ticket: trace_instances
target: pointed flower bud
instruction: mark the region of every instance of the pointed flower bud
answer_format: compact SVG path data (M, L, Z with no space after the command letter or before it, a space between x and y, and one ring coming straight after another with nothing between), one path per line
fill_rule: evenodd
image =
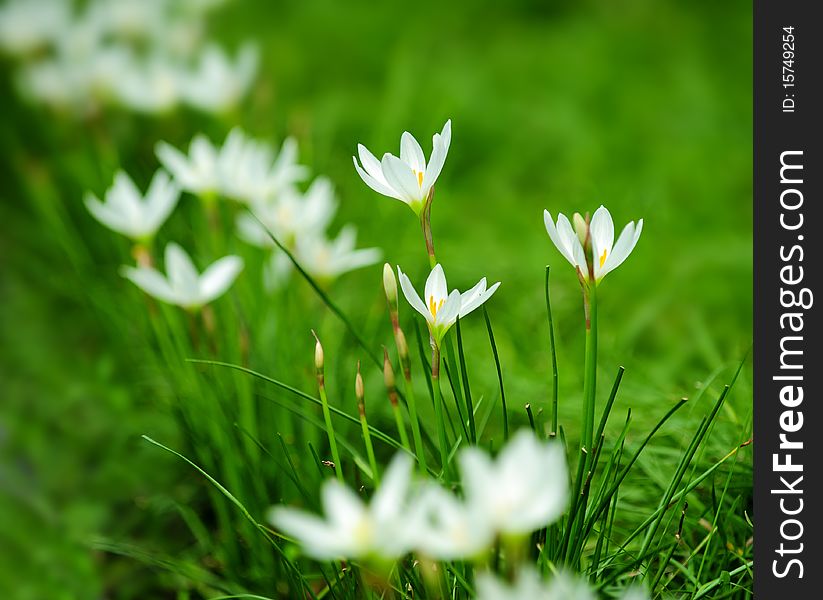
M397 311L398 302L397 283L393 269L389 263L385 263L383 270L383 284L387 300L392 310Z
M575 231L581 244L585 247L589 232L589 226L587 220L579 212L574 212L572 220Z
M364 396L365 394L364 389L364 385L362 377L360 370L360 361L358 361L357 366L357 372L355 380L355 389L356 397L358 402L358 406L361 416L365 415L365 411Z
M322 371L324 367L324 351L321 343L319 339L314 330L310 331L314 337L316 341L315 350L315 367L318 372Z
M384 346L384 363L383 367L384 381L388 394L391 405L396 406L398 402L396 390L396 384L394 372L389 357L387 349Z

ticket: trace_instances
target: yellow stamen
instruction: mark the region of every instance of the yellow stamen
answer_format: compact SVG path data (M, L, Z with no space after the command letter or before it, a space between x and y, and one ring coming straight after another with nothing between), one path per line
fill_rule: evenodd
M423 180L424 176L424 172L420 171L413 170L413 171L417 177L418 183L418 185L422 187Z
M444 304L444 299L442 299L436 303L434 297L435 296L430 296L429 303L429 308L432 316L436 318L437 313L440 308L442 308L443 302Z
M602 268L606 260L608 250L606 249L604 249L603 253L600 258L600 267Z

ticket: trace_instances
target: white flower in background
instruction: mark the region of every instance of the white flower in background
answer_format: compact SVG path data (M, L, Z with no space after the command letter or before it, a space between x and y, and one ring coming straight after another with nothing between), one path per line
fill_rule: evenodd
M541 441L529 430L521 430L505 446L494 460L484 450L474 447L463 449L458 457L466 501L478 510L494 530L503 534L525 535L550 524L558 519L566 509L569 495L569 486L567 466L562 446L558 443Z
M166 57L161 55L155 55L142 62L137 62L129 69L122 73L116 82L115 89L116 98L124 106L137 112L148 113L163 113L171 111L179 104L181 97L183 73L180 68Z
M462 501L436 484L428 483L415 501L413 511L409 518L415 525L413 529L416 539L414 549L429 558L447 561L479 558L491 547L494 540L494 532L482 515L473 506Z
M578 271L583 279L588 282L593 272L595 283L599 284L603 277L623 263L633 250L643 229L643 218L636 223L631 222L624 228L615 245L614 240L614 224L609 212L602 204L595 212L589 224L578 214L574 214L574 228L566 216L559 213L556 225L550 213L544 209L544 223L550 238L561 253ZM591 274L584 245L591 245Z
M223 112L236 106L249 89L252 83L257 69L259 55L256 46L246 44L239 51L236 61L232 61L221 48L215 45L209 45L202 51L195 69L184 76L182 91L184 101L197 109L213 113Z
M298 262L309 274L318 279L326 281L330 281L347 272L374 264L381 259L382 253L379 248L370 248L356 249L356 228L351 225L346 225L341 230L337 237L331 240L321 234L309 235L296 239L295 244L294 255Z
M426 281L423 300L417 293L408 277L398 268L398 274L402 290L409 304L425 318L432 338L438 346L445 334L455 323L458 317L462 318L480 306L491 297L499 286L499 281L487 289L486 278L482 278L473 288L462 294L458 290L448 291L446 279L442 267L438 264L432 270Z
M114 36L138 40L149 37L152 33L163 26L169 16L170 3L166 0L95 0L89 4L84 17L95 23L101 31Z
M113 185L105 193L105 203L92 194L87 194L85 201L88 210L97 220L109 228L134 240L145 240L153 237L174 209L179 199L180 190L170 179L169 175L164 170L157 170L144 197L131 178L121 170L115 176Z
M259 247L270 248L275 246L268 233L270 230L282 244L293 246L294 241L304 236L316 236L322 234L330 224L337 208L337 203L331 181L322 176L316 178L304 194L292 186L286 189L272 200L254 204L248 212L239 215L237 219L238 232L241 238L248 243Z
M188 254L178 245L172 242L166 246L165 257L166 276L152 267L123 267L120 273L148 294L164 302L180 306L188 310L195 310L211 302L225 293L231 286L244 266L241 257L232 255L224 257L216 261L199 274Z
M65 0L11 0L0 7L0 48L8 53L22 56L30 54L52 44L71 21L71 4Z
M208 138L201 134L197 134L190 142L188 156L166 142L159 142L156 147L156 155L165 168L172 174L176 182L182 189L195 195L206 196L218 193L220 186L220 181L217 170L218 158L218 151Z
M387 468L382 482L367 505L356 493L337 480L328 480L323 484L321 496L324 518L297 509L280 506L272 508L270 520L276 528L299 543L306 554L319 560L336 559L379 559L388 560L400 558L410 550L410 528L408 499L413 471L413 459L405 453L398 453Z
M239 128L235 128L228 135L220 151L218 158L218 174L221 184L221 192L229 198L250 204L267 201L289 186L304 179L308 173L307 167L297 164L297 143L292 137L285 140L276 159L269 144L247 137Z
M357 158L353 157L354 165L359 175L368 186L380 194L397 199L409 205L419 216L425 205L430 192L441 171L448 153L451 137L451 121L448 119L441 133L433 135L433 149L428 165L420 143L408 132L404 132L401 137L400 158L388 153L384 154L380 162L363 144L358 144L358 153L362 167L358 163Z
M584 580L562 572L554 575L548 583L544 581L536 570L530 567L523 567L518 572L515 582L511 584L487 572L479 573L476 580L477 589L476 600L597 600L597 597L590 587Z

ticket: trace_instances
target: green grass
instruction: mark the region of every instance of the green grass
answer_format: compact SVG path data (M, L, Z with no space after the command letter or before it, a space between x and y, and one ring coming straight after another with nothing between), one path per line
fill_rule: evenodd
M127 244L92 221L80 201L86 188L101 193L121 165L143 186L158 164L151 149L161 138L181 147L201 129L219 142L233 124L274 142L291 133L300 141L302 162L333 179L342 200L338 224L357 223L361 246L382 246L387 259L421 282L428 271L418 224L405 206L367 190L351 166L358 141L377 153L398 151L399 134L407 128L429 151L430 136L452 117L454 137L432 210L436 249L453 286L463 289L482 276L504 283L487 307L495 348L479 312L463 320L443 389L448 413L474 406L478 439L499 448L503 434L497 352L511 431L528 426L527 403L539 428L551 426L552 364L544 291L545 266L549 264L560 425L571 449L576 448L583 409L583 318L578 280L544 233L541 210L570 213L608 206L619 225L643 216L646 226L635 253L599 287L598 416L618 366L626 368L606 430L601 462L610 462L631 408L623 462L681 396L689 399L648 445L619 489L619 512L594 527L608 527L618 544L638 528L670 493L671 508L660 514L647 581L703 597L743 597L750 584L751 447L734 450L751 437L751 363L744 365L690 465L676 467L751 344L751 6L745 3L631 2L511 3L384 5L322 1L282 4L239 2L212 18L213 34L229 43L252 36L264 51L259 82L243 111L221 120L186 112L153 119L113 111L85 124L19 102L10 86L12 64L3 64L0 179L0 277L1 483L16 493L0 495L1 527L19 560L0 568L0 590L14 586L20 597L206 597L245 592L276 597L295 584L293 549L259 535L227 499L187 465L141 440L142 433L182 453L218 480L260 521L268 505L279 501L315 506L319 479L334 474L315 460L329 453L321 407L235 370L183 361L187 357L238 363L317 398L311 328L324 340L329 404L353 418L334 421L346 480L371 488L354 391L355 365L361 359L377 463L384 465L399 437L374 356L393 343L378 266L348 274L325 290L368 347L368 351L300 277L276 297L260 297L256 273L262 256L228 236L220 242L242 253L249 263L233 294L217 302L220 336L215 349L190 344L186 320L174 309L149 310L141 295L116 272L129 258ZM401 299L400 318L412 350L415 386L433 469L439 464L432 404L414 331L421 325ZM201 266L212 256L196 200L186 197L160 238L186 243ZM600 552L604 591L626 568L608 562L615 543ZM678 545L663 544L677 533L684 498L688 503ZM249 336L248 357L238 347L238 333ZM643 546L645 528L632 541L634 551ZM681 498L680 490L700 479L700 485Z

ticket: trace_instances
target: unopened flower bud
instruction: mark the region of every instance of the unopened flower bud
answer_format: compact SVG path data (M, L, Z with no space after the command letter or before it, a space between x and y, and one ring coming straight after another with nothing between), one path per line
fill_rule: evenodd
M586 240L588 236L589 226L586 220L580 213L574 212L572 219L576 234L581 243L585 247L586 245Z
M360 370L360 361L358 361L357 366L357 372L355 380L355 392L358 403L358 407L362 417L365 413L364 397L365 396L364 385L362 377Z
M392 310L397 310L398 300L397 283L395 274L390 264L385 262L383 270L383 285L388 302Z
M384 364L383 369L384 377L384 381L390 401L393 406L397 406L397 398L395 376L388 353L388 352L384 346Z
M404 333L403 333L402 329L398 328L395 333L396 343L398 351L401 361L407 360L408 356L408 348Z
M324 367L324 353L322 345L316 333L312 329L312 334L316 340L314 360L315 360L315 367L318 373L322 372Z

